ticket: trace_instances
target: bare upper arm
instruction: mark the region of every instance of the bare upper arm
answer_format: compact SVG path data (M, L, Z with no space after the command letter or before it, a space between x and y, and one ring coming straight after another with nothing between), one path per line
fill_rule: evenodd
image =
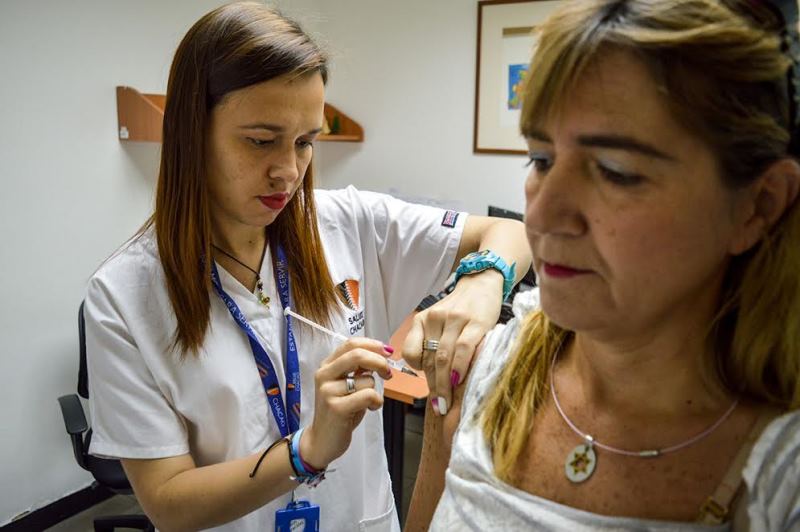
M452 406L448 411L443 421L442 432L443 443L446 447L449 457L449 452L452 445L452 441L455 433L461 420L463 400L465 394L472 377L473 369L482 353L485 342L485 336L475 349L475 354L471 360L467 375L463 382L453 390Z
M469 377L453 391L453 404L444 417L434 414L430 401L427 401L423 437L423 447L409 510L405 525L404 532L420 532L428 530L438 502L444 490L445 472L449 462L453 437L461 419L463 399Z

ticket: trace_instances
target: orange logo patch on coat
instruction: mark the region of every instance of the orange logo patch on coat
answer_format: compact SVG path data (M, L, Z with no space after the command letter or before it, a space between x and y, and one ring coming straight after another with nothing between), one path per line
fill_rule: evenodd
M355 280L346 280L338 285L336 286L342 299L346 306L352 310L358 310L359 306L359 282Z
M350 336L354 336L365 327L364 309L360 309L360 288L358 280L346 280L337 285L337 290L340 297L347 308L354 313L347 316L347 324L349 328L349 332Z

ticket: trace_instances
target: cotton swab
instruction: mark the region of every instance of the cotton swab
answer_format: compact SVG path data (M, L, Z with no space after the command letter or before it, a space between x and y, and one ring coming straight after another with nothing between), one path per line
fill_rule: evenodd
M342 342L347 340L347 337L339 333L333 331L292 311L290 307L286 307L284 310L284 316L289 315L310 326ZM419 375L415 372L404 363L400 361L389 358L386 358L389 366L399 371L416 377Z
M290 307L286 307L284 310L284 315L290 315L295 318L308 325L338 340L342 341L346 341L347 338L343 335L335 332L323 326L304 317L293 311L292 311Z

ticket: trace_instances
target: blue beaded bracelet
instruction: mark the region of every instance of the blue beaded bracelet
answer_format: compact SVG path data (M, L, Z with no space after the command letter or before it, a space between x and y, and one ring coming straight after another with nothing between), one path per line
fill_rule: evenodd
M307 476L311 473L306 470L300 458L300 449L299 451L300 440L304 429L300 429L292 435L290 445L290 457L294 471L299 476Z
M318 471L311 471L307 468L305 463L302 459L300 453L300 440L304 429L300 429L291 436L289 447L290 462L296 475L293 480L312 487L316 487L321 481L325 479L325 475L328 471L326 468Z

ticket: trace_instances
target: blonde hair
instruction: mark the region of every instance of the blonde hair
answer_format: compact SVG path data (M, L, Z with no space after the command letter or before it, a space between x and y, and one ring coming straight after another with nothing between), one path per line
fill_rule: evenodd
M748 185L775 161L788 157L790 117L786 76L790 63L780 49L779 24L765 12L743 7L740 2L711 0L576 0L564 6L537 29L538 44L532 60L522 108L521 129L526 136L541 122L555 115L585 68L598 54L611 47L629 51L645 63L664 89L674 118L708 144L717 157L722 180L731 188ZM731 391L790 409L800 408L800 322L789 318L800 317L800 212L796 202L753 249L732 259L723 284L718 313L708 328L721 380ZM484 435L492 449L495 471L500 479L509 481L530 434L535 413L546 398L551 361L574 334L554 324L540 311L527 316L510 360L502 372L482 417Z

